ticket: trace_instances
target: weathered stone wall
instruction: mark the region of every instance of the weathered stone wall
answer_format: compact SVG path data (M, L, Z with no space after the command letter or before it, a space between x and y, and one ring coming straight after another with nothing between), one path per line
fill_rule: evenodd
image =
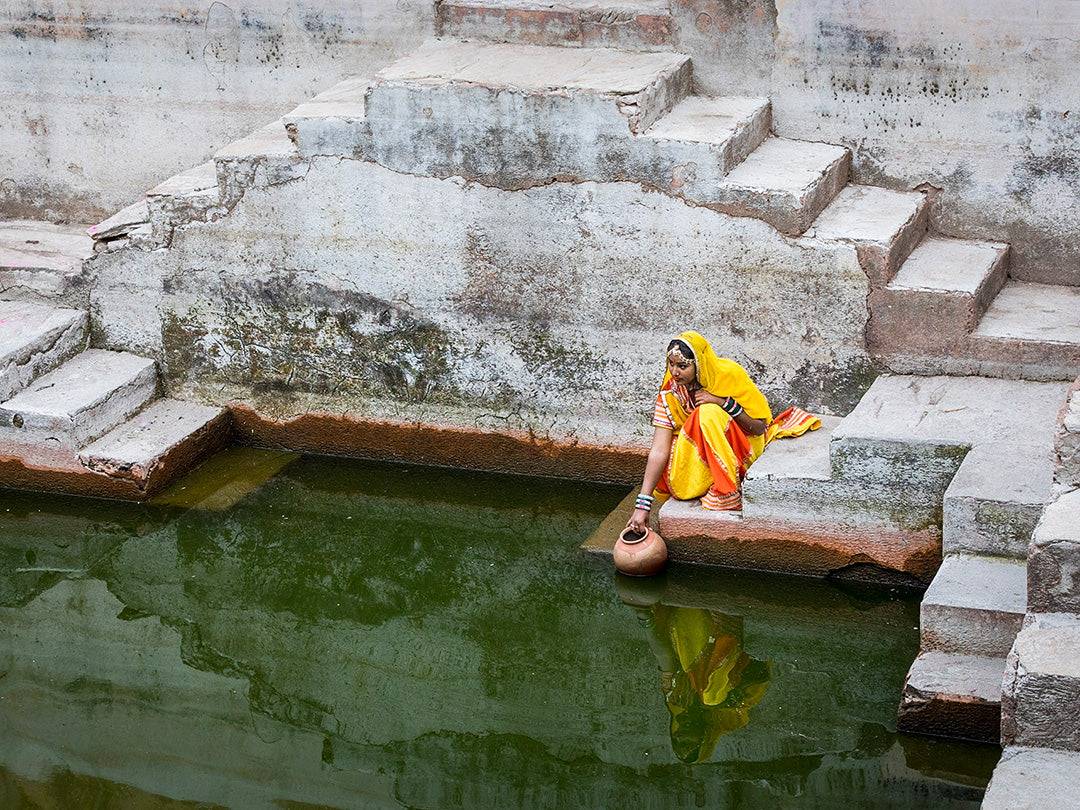
M874 375L863 344L867 281L851 246L785 238L760 220L730 217L630 183L560 183L512 192L451 179L422 178L352 159L314 158L303 178L249 189L228 217L177 230L169 250L102 253L94 262L93 320L98 344L158 355L171 388L216 402L243 402L278 420L305 413L350 414L359 418L517 434L594 447L647 444L652 404L670 337L690 327L711 337L718 351L744 363L776 405L795 404L847 413Z
M1080 284L1080 256L1073 236L1080 226L1080 85L1076 81L1076 42L1080 32L1080 5L1064 0L1031 3L1024 0L961 0L946 4L924 0L900 4L883 0L790 0L778 3L778 34L773 96L775 126L782 135L847 144L855 149L855 172L860 181L909 189L926 184L942 189L934 224L949 235L991 238L1012 243L1013 275L1033 281Z
M131 3L103 0L56 3L46 0L0 0L0 217L96 222L135 200L166 177L204 162L218 149L271 120L348 75L370 75L432 34L431 3L412 0L332 0L315 4L283 2L182 4L165 0Z

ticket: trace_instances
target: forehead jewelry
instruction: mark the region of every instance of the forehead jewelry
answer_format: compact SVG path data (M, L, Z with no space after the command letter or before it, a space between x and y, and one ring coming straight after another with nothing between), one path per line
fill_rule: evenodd
M677 344L669 350L668 355L669 358L677 362L685 362L690 363L694 362L693 356L687 356L683 354L680 346Z

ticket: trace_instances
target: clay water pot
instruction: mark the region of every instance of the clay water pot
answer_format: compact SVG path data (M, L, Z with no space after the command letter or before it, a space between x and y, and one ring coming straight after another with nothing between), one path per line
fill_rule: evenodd
M628 526L621 533L615 545L613 553L615 565L618 571L631 576L651 576L657 574L664 568L667 558L667 547L660 535L648 528L644 534L637 534Z

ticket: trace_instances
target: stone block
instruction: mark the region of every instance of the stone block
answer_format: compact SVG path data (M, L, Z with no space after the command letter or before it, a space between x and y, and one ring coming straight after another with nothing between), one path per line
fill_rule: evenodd
M436 29L438 36L551 46L576 46L611 47L627 50L647 50L670 49L674 39L674 26L668 3L663 0L566 0L555 5L534 0L440 0L436 5Z
M846 242L855 244L862 265L872 286L876 288L888 283L926 233L929 213L928 197L922 192L900 192L873 186L851 184L846 187L825 209L804 235L810 238Z
M699 502L669 500L660 508L658 527L668 545L669 559L681 562L816 576L843 574L887 582L930 582L941 560L940 535L936 526L928 526L921 530L902 529L881 520L868 521L840 518L826 510L782 517L763 515L752 517L736 512L716 512L702 509Z
M776 138L769 138L744 161L727 175L720 187L716 208L730 214L759 217L783 233L794 235L802 234L848 182L851 165L851 154L846 148L827 144Z
M221 210L221 199L216 167L213 161L209 161L194 168L169 178L147 192L147 208L155 244L165 244L171 237L173 229L191 222L204 221L216 210Z
M1080 703L1080 622L1074 616L1041 618L1037 617L1020 632L1008 657L1005 675L1002 708L1002 744L1080 751L1080 715L1074 710Z
M945 493L943 507L943 547L946 554L977 554L1026 560L1032 533L1050 496L1054 464L1052 454L1045 445L1025 442L1000 442L990 440L977 445L968 453Z
M920 611L921 647L925 651L931 650L1004 659L1022 625L1026 608L1026 565L1021 561L965 555L947 555L922 600Z
M897 726L899 731L991 743L997 743L1000 729L1002 676L1005 664L1003 658L966 655L936 651L920 652L910 668L901 698Z
M1071 389L1067 400L1059 416L1055 439L1055 447L1056 465L1054 475L1055 484L1064 488L1080 487L1080 379L1078 379Z
M871 292L870 304L872 313L868 329L868 340L872 353L886 358L894 353L935 355L962 353L969 335L1004 283L1008 266L1008 245L932 237L926 239L915 249L886 286Z
M143 198L113 214L105 220L87 229L86 233L96 242L106 242L126 237L150 224L148 202Z
M214 157L218 185L222 202L226 206L231 206L242 197L245 190L252 187L263 187L285 183L305 175L308 165L301 159L296 146L290 138L283 122L279 119L257 130L247 137L232 143L217 152Z
M721 180L759 146L768 134L771 124L771 109L767 98L690 96L682 100L667 114L650 127L636 143L635 153L627 167L629 175L670 193L705 203L716 202Z
M366 95L370 86L370 80L362 77L350 77L298 107L282 118L287 135L295 145L300 156L306 158L318 155L338 155L355 158L362 158L371 151L370 133L365 124Z
M92 257L94 244L82 227L21 220L0 222L0 294L6 300L23 300L54 304L59 303L76 306L85 306L84 261Z
M0 402L7 400L26 387L36 378L56 368L85 347L88 333L88 314L83 311L30 302L0 300Z
M51 447L76 449L109 431L141 409L157 392L158 379L155 361L127 353L88 349L37 380L0 406L0 438L18 444L44 444Z
M610 49L553 49L534 46L446 41L427 43L411 55L391 64L376 76L367 97L365 114L372 137L372 159L396 171L443 177L456 175L511 189L548 181L562 175L602 180L618 178L623 172L631 136L645 131L690 92L691 70L688 57L667 53L632 53Z
M1080 794L1075 790L1080 778L1080 752L1009 746L1003 752L988 786L981 806L982 810L1076 810L1080 810Z
M116 478L130 479L150 498L228 443L231 432L231 417L226 409L171 399L163 399L155 402L133 417L90 444L79 453L79 459L88 469Z
M1028 606L1033 613L1080 613L1080 489L1069 491L1047 505L1034 531L1028 561Z

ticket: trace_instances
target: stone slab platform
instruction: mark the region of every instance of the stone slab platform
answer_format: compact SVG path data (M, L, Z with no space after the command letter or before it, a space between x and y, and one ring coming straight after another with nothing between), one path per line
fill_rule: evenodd
M997 743L1000 729L1002 680L1005 663L1004 658L963 655L936 651L920 652L909 671L901 699L897 728L905 732Z
M981 807L987 810L1080 810L1080 792L1075 788L1080 782L1080 752L1009 746L1004 751L986 791Z

